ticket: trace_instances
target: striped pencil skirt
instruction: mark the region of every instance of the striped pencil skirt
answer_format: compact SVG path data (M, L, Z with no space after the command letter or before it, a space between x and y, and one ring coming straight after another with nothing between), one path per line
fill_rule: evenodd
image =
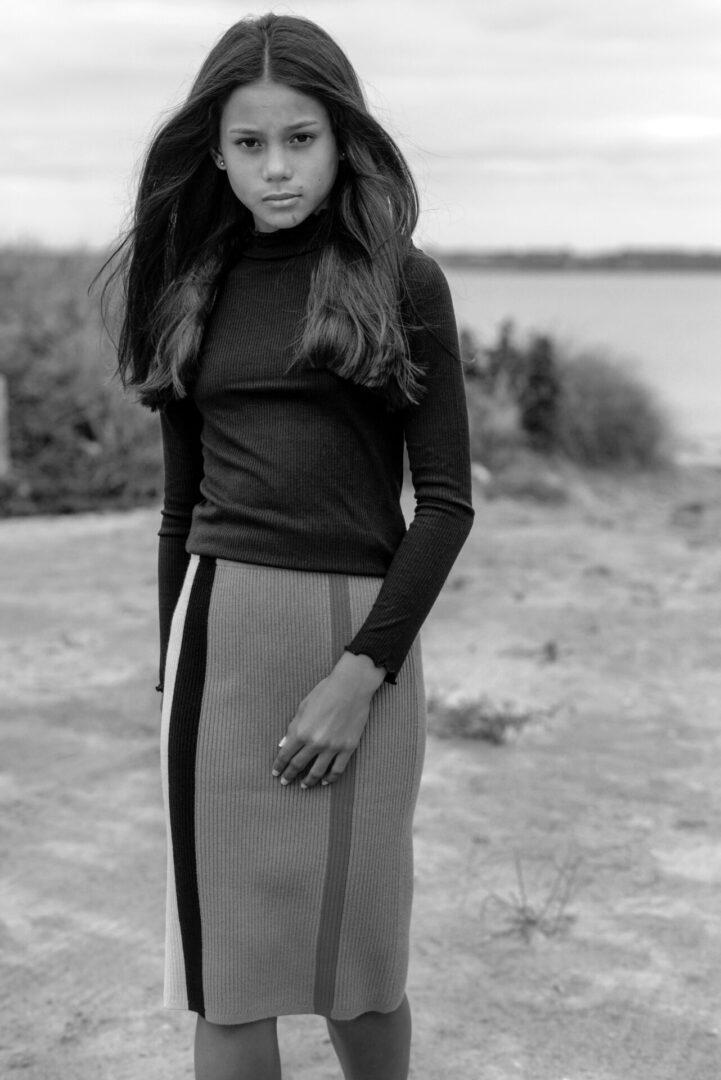
M384 683L372 699L370 717L360 743L340 781L302 791L297 781L284 787L270 775L276 749L303 698L329 672L367 616L381 586L382 578L290 570L192 555L173 619L166 664L162 721L161 760L168 843L165 990L166 1007L192 1010L218 1024L244 1023L276 1015L315 1013L342 1021L368 1011L393 1011L402 1001L406 978L413 879L412 824L425 744L425 704L419 640L415 642L393 685Z

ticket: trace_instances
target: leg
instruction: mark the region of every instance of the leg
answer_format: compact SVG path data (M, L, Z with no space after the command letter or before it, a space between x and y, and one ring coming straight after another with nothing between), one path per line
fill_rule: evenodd
M328 1028L332 1043L341 1064L346 1080L407 1080L409 1066L411 1027L411 1017L408 1001L405 996L400 1006L392 1013L370 1012L348 1021L327 1020Z
M251 1023L236 1025L217 1025L198 1017L195 1040L195 1080L281 1080L281 1069L277 1035L277 1022L275 1017Z

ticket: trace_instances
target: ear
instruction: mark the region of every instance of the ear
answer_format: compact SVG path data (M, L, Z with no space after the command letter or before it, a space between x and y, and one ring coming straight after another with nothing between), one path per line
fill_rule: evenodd
M219 150L213 148L210 151L211 156L215 164L219 169L224 170L226 168L224 160Z

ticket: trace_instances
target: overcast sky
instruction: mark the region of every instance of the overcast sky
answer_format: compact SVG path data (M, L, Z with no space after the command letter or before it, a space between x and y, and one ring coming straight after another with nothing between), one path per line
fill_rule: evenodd
M567 245L586 250L621 245L721 247L721 0L300 0L272 7L318 20L343 46L361 76L374 109L405 150L419 182L424 210L419 231L421 241L443 247L509 247ZM267 10L224 0L5 0L0 47L0 242L21 239L55 244L108 242L119 231L131 200L138 159L157 117L182 99L199 64L220 33L238 17Z

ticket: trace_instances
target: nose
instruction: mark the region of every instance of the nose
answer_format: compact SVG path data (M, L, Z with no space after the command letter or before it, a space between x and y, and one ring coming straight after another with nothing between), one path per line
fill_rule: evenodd
M271 181L275 181L283 179L288 179L292 173L292 169L286 149L283 145L277 145L269 144L264 157L263 168L263 175L266 180Z

